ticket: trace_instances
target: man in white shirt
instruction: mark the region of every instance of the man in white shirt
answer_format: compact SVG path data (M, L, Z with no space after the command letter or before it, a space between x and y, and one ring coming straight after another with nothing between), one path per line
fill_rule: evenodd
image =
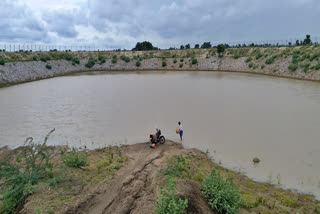
M182 141L183 131L183 127L180 121L178 122L179 128L179 133L181 141Z

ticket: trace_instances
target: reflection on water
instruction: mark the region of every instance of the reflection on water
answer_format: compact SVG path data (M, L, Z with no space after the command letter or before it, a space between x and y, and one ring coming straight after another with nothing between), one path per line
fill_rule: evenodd
M223 165L246 174L257 180L279 183L286 187L314 193L320 198L320 84L316 83L244 74L205 72L160 72L144 73L127 73L69 76L34 82L0 89L0 146L8 145L13 146L21 145L27 136L34 136L40 141L50 129L57 128L49 141L53 144L67 144L71 146L86 146L94 148L114 143L122 144L148 141L148 134L154 131L156 127L161 128L166 138L179 141L179 137L175 133L177 121L182 120L185 132L185 139L183 143L186 147L195 147L209 152L217 162L221 161ZM261 159L261 164L254 166L251 159L256 156Z

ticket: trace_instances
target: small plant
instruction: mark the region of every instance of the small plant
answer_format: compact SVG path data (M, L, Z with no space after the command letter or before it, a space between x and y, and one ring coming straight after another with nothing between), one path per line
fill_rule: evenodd
M117 62L117 55L113 55L111 62L114 64L118 63Z
M174 59L173 62L175 65L177 63L177 59Z
M184 62L184 59L180 59L180 62Z
M80 62L79 58L73 58L72 61L74 64L80 64Z
M218 56L221 57L223 56L223 52L224 53L226 48L225 45L221 44L220 43L217 47Z
M314 66L315 71L316 70L320 70L320 63L319 63L315 65Z
M168 183L166 188L162 188L159 195L156 204L155 214L183 214L188 206L188 200L179 198L176 193L176 184L175 180L172 177L168 179Z
M277 57L278 56L272 56L268 58L267 58L265 62L267 64L272 64L275 60Z
M5 65L6 61L2 58L0 58L0 65Z
M36 56L33 56L32 60L34 61L38 61L40 59Z
M298 63L290 63L288 67L289 70L292 71L296 71L298 68Z
M66 166L70 167L79 168L87 166L88 164L87 152L84 150L78 150L74 148L72 148L72 150L67 152L63 154L62 155L62 159Z
M127 63L131 62L130 61L130 57L128 56L122 55L121 54L120 59Z
M52 70L52 65L48 64L47 63L46 68L50 70L51 68Z
M259 53L257 53L255 59L256 57L256 61L257 60L263 57L263 53L262 55L259 51Z
M50 56L46 55L42 55L41 54L40 59L42 62L46 62L50 60L51 59Z
M248 66L249 68L253 68L254 67L254 63L250 62Z
M214 169L211 173L202 183L201 189L203 193L208 201L210 207L215 211L222 214L233 214L237 213L241 203L240 193L238 189L231 180L226 180L221 177Z
M136 62L136 66L139 67L141 66L141 61L137 60Z
M192 62L191 62L193 65L198 63L198 60L196 58L192 58Z
M164 59L162 62L162 67L166 67L167 65L167 63Z
M181 69L183 67L183 63L180 63L179 66Z
M251 59L253 58L249 57L244 61L247 63L251 62L253 60Z
M95 65L96 61L94 58L89 58L88 62L84 65L86 66L84 67L91 68Z

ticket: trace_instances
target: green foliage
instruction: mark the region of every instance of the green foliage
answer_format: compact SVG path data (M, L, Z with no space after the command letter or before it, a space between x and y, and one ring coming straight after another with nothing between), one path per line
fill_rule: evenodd
M166 188L161 189L160 194L156 202L156 206L155 213L158 214L183 214L188 206L188 200L179 198L176 193L176 183L174 179L175 178L168 178L168 183Z
M265 63L268 64L272 64L275 60L277 57L278 56L273 55L275 56L272 56L266 59Z
M292 71L296 71L298 68L298 64L296 63L290 63L288 67L289 70Z
M80 59L76 57L72 59L72 62L75 64L80 64Z
M192 65L199 63L197 62L199 61L195 58L192 58L192 62L191 60Z
M244 61L247 63L251 62L253 60L251 59L253 58L249 57Z
M257 60L263 57L263 53L262 55L259 51L259 53L257 53L255 59L256 57L256 61Z
M51 68L52 70L52 65L48 64L47 63L46 68L50 70Z
M95 65L96 61L94 58L89 58L88 62L84 65L86 66L84 67L91 68Z
M320 63L319 63L315 65L312 67L316 70L320 70Z
M310 35L306 35L306 37L303 42L304 45L308 45L312 44L311 37Z
M254 67L254 63L250 62L248 66L250 67L248 68L253 68Z
M73 57L72 54L68 53L65 53L64 55L64 59L68 61L72 61Z
M212 47L211 42L204 42L201 46L201 48L206 49L208 49Z
M162 67L166 67L167 65L167 63L164 59L162 62Z
M315 53L309 56L311 57L309 59L310 61L311 62L318 59L320 56L320 52L316 52L318 53Z
M1 58L0 59L0 65L5 65L6 62L5 59Z
M134 48L131 50L136 51L142 51L153 50L157 50L158 48L153 46L151 42L145 41L143 42L138 42Z
M225 51L225 47L226 49L225 45L221 44L220 43L217 47L217 51L219 56L222 56Z
M131 62L130 61L130 57L128 56L122 55L121 54L120 59L127 63Z
M98 59L100 62L99 64L101 65L105 63L106 61L106 57L104 55L100 55L99 54Z
M83 150L79 150L75 148L72 148L71 151L66 152L62 154L62 159L66 166L70 167L79 168L84 167L88 165L88 156L87 151Z
M2 200L2 204L0 203L0 213L10 214L14 212L18 204L22 202L26 197L34 192L35 188L34 186L42 179L52 176L52 170L53 166L50 160L52 152L51 148L46 145L46 143L50 135L54 130L54 129L48 133L44 140L43 144L37 144L33 143L33 138L27 138L24 144L25 146L18 150L16 158L16 163L4 162L0 162L0 189L2 193L0 193L0 201Z
M199 44L195 44L194 48L197 49L201 46Z
M58 176L57 177L53 177L48 180L47 181L48 186L53 187L55 187L60 183L64 182L66 180L62 177Z
M189 172L190 166L190 160L185 157L180 155L181 156L176 156L168 161L167 166L167 167L161 170L161 173L166 176L173 177L189 178L190 176Z
M181 69L183 67L183 63L180 63L179 66Z
M137 60L136 62L136 66L139 67L141 66L141 61Z
M174 59L173 62L175 65L177 63L177 59Z
M206 177L202 183L201 189L203 193L208 201L210 207L215 211L222 214L233 214L237 213L241 203L240 193L238 189L231 180L226 180L222 178L214 169L207 178Z
M36 56L33 56L32 59L34 61L38 61L40 59Z
M114 64L117 63L117 55L113 55L112 58L111 62Z
M51 60L50 56L45 54L41 54L40 56L40 60L43 62L47 62L47 61Z

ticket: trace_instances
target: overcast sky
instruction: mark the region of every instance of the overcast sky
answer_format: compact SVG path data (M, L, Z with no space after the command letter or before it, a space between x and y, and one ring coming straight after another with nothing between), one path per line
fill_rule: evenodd
M189 43L193 44L207 41L216 42L249 41L302 38L306 34L320 37L320 0L177 0L173 1L165 0L0 0L0 43L39 43L69 45L93 45L106 48L132 48L137 41L150 40L154 45L162 48Z

